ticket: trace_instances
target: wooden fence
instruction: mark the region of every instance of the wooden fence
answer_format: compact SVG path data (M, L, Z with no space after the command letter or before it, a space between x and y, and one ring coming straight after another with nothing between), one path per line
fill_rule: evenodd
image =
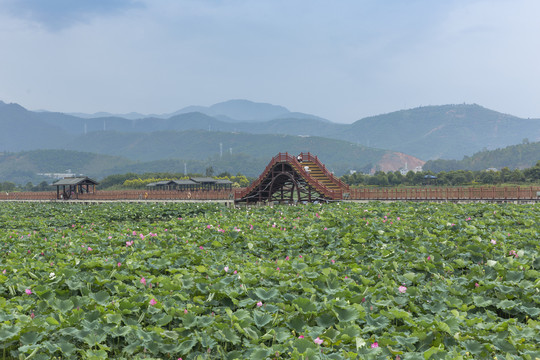
M344 200L371 200L438 201L540 201L540 187L536 186L528 187L452 187L394 188L350 188L344 195ZM193 191L157 191L135 190L98 191L92 194L79 194L79 200L187 200L233 200L241 195L244 189L237 189L233 190ZM56 200L57 192L0 192L0 200L36 200L47 201Z
M489 201L495 201L540 200L540 187L461 187L453 188L449 187L439 188L387 188L350 188L348 198L352 200L393 200L416 201L457 201L461 200L468 201L482 200Z
M88 193L78 194L78 200L86 201L101 200L190 200L234 200L234 190L190 191L156 191L134 190L120 190L108 191L104 190L93 193ZM57 200L57 196L56 192L14 192L12 193L0 192L0 200L39 200L46 201Z

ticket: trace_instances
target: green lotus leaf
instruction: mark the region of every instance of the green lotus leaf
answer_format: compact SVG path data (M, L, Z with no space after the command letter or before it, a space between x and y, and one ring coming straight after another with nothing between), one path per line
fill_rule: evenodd
M317 310L317 306L309 299L301 297L297 297L293 302L293 303L297 308L297 309L303 313L307 313L316 312Z
M540 307L534 307L520 306L520 310L523 312L524 312L531 317L536 317L540 315Z
M27 345L31 345L35 344L40 341L42 337L43 339L44 334L31 331L32 332L27 332L23 334L21 334L20 338L19 338L22 344Z
M473 354L478 355L482 353L485 349L483 345L480 343L476 341L472 340L467 340L463 342L463 346L464 346L466 350Z
M295 339L293 343L293 348L297 350L299 354L305 354L308 349L317 349L317 345L311 340L305 338L303 339Z
M99 304L101 305L105 305L109 302L110 296L108 292L103 290L96 293L92 293L88 296L93 299Z
M46 322L50 325L51 325L55 326L60 325L59 321L53 317L51 316L50 316L46 318Z
M297 332L300 333L303 331L304 326L306 326L306 323L302 317L296 316L298 317L294 317L290 320L287 323L288 326Z
M260 328L263 327L271 321L272 321L272 316L269 314L264 312L258 311L254 311L254 322L256 326Z
M413 349L415 344L417 343L419 339L416 337L412 337L396 336L392 338L399 343L397 344L399 344L406 347L410 349Z
M481 307L485 307L489 306L493 303L492 299L487 298L483 296L473 296L473 301L476 306Z
M53 303L54 308L58 310L63 313L67 313L69 311L73 309L74 305L73 301L69 299L65 300L62 300L56 299Z
M65 354L66 356L70 356L77 351L77 347L73 344L65 341L61 341L57 343L58 346L64 355Z
M251 360L264 360L273 353L271 349L264 348L260 348L252 352L249 358Z
M333 310L336 314L339 321L342 322L346 322L353 321L359 318L359 314L357 309L351 306L352 307L346 307L342 308L338 307L334 307Z
M495 303L495 306L500 309L508 310L512 309L518 305L519 304L514 301L510 300L505 300Z
M328 312L324 313L323 313L315 319L315 320L319 326L326 328L333 326L336 322L336 317L332 314Z
M271 299L276 297L279 295L279 291L277 289L273 288L266 290L262 288L258 288L254 290L254 294L256 295L258 299L265 301L271 300Z
M224 330L223 328L223 333L226 340L234 345L238 344L240 342L240 338L234 330L230 328L225 328Z
M187 339L181 343L178 349L178 353L183 355L187 355L190 351L197 343L198 342L194 339Z
M443 346L436 346L438 347L433 346L428 349L428 350L424 352L423 356L425 360L427 360L431 358L432 356L433 355L438 353L445 352L445 350Z

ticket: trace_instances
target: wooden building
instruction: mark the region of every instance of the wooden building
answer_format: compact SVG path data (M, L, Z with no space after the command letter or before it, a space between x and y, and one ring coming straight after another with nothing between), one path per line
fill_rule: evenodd
M57 199L62 199L66 200L71 199L79 199L79 194L88 193L95 193L95 186L99 184L98 182L87 177L66 177L68 178L61 179L53 183L52 185L57 187Z
M233 184L230 180L222 179L215 179L208 177L194 177L189 179L183 180L169 180L156 182L148 184L147 188L154 190L167 190L190 191L199 191L222 190L232 190L232 184Z

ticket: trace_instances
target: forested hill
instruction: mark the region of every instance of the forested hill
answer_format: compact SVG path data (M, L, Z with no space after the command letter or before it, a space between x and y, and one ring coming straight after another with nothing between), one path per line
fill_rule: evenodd
M430 106L394 112L363 119L356 122L342 134L341 138L373 147L395 150L415 156L424 160L437 159L459 159L485 149L491 150L521 143L525 138L532 142L540 140L540 119L524 119L490 110L474 104L470 105L454 105Z
M148 117L135 120L112 116L100 118L82 118L59 113L29 111L16 104L0 103L0 151L17 151L50 148L63 149L78 136L95 132L141 133L145 134L161 131L177 131L200 130L218 132L224 136L229 133L270 134L302 136L316 136L346 141L372 148L386 149L414 156L422 160L437 159L460 159L465 155L469 156L483 149L491 150L521 143L526 138L532 142L540 141L540 119L524 119L490 110L477 105L449 105L420 107L361 119L352 124L337 124L312 115L290 112L282 107L243 101L235 101L215 105L208 108L190 107L180 110L168 118ZM95 144L104 148L114 144ZM259 114L256 121L246 121ZM218 144L226 140L217 140Z
M500 169L506 167L510 169L520 168L520 169L532 167L540 160L540 142L528 143L526 140L525 143L489 151L488 150L479 152L471 156L466 156L461 160L433 160L425 163L423 169L427 171L429 170L434 172L460 170L484 170L490 168L495 168Z

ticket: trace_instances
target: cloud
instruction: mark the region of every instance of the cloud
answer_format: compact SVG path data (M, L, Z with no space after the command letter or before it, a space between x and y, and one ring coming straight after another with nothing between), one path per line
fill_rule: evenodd
M421 0L400 1L346 0L335 2L314 0L0 0L0 42L3 50L0 59L0 100L17 102L26 107L62 111L95 111L157 113L174 111L187 105L208 105L233 98L243 98L282 105L294 111L308 112L337 121L350 122L366 116L422 105L468 102L525 117L539 117L540 72L536 71L540 58L540 24L535 17L540 11L540 2L535 0L455 0L440 2Z
M6 12L15 17L32 21L40 24L50 30L60 30L71 26L78 23L85 23L97 16L108 16L120 13L133 8L143 7L142 3L138 0L45 0L0 0L0 12Z

